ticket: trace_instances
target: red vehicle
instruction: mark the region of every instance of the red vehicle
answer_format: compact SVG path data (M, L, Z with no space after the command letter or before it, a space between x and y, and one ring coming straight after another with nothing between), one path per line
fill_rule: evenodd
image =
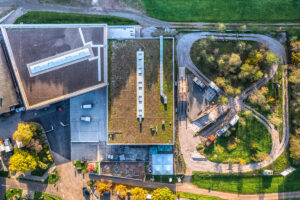
M63 107L61 106L59 106L55 109L59 112L63 111Z
M208 137L205 143L206 148L207 147L211 145L214 141L215 140L215 136L211 135L212 136Z

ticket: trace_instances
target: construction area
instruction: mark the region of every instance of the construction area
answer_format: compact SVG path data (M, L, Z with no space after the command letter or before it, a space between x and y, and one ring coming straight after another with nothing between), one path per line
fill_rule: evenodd
M108 75L109 79L108 116L108 144L173 144L173 118L174 114L173 105L173 52L173 43L172 39L163 39L163 46L159 38L152 39L116 40L109 42L109 66ZM137 59L136 55L140 48L144 53L144 117L140 123L137 117ZM162 97L160 83L163 78L163 92L166 98ZM161 72L160 69L163 69L163 77L160 76ZM163 48L162 58L161 59L160 52ZM160 62L163 62L163 68L160 67Z

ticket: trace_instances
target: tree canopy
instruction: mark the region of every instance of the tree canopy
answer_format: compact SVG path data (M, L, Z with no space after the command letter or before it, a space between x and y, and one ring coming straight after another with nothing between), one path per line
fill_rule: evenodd
M165 187L166 188L159 188L154 190L151 195L151 199L154 200L173 200L175 199L175 195L173 193L169 188Z
M30 171L32 171L36 169L37 165L36 159L28 152L26 151L20 150L16 152L15 152L9 160L9 169L10 171L15 173L19 172L24 173Z
M117 192L118 196L122 199L125 198L128 192L128 188L127 190L126 186L122 185L118 185L113 189Z
M25 146L29 144L32 138L36 133L37 129L37 126L34 124L30 123L24 124L26 123L19 123L18 126L17 130L15 131L13 135L13 139L17 141L22 142L23 146Z
M135 200L146 200L147 194L148 192L142 188L138 187L136 187L130 190L131 195L130 198L130 199Z
M101 195L102 195L109 191L111 187L111 183L107 183L100 181L98 181L96 185L97 186L97 190L100 194Z

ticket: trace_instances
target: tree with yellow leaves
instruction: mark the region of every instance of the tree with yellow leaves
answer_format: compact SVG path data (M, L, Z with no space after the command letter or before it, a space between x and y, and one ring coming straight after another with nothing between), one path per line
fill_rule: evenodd
M136 187L130 190L130 192L131 194L130 199L135 200L146 200L147 196L147 191L139 187Z
M175 199L175 195L174 194L169 188L165 187L166 188L160 188L156 189L152 192L151 199L154 200L173 200Z
M25 146L30 143L31 140L34 135L36 134L37 128L35 124L31 124L29 123L27 124L23 123L19 123L18 126L17 130L15 131L13 135L13 139L17 141L22 142L23 146Z
M127 190L126 186L122 185L117 185L114 189L117 193L117 194L121 199L125 198L128 192L128 188Z
M15 173L18 172L24 173L30 171L32 171L36 169L37 165L36 159L29 153L27 151L19 150L19 151L13 154L13 155L9 160L9 169L10 171Z
M110 191L111 185L113 184L109 183L106 183L102 181L97 181L97 190L100 194L101 195L105 194L106 192Z

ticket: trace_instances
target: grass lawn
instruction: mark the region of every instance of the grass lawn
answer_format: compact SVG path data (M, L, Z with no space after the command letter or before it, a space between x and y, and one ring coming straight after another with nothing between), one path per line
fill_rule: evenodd
M49 174L48 178L46 179L44 183L48 184L52 184L56 183L59 179L59 177L58 173L56 169L55 170L54 168L53 173L55 173L55 175Z
M137 40L111 41L109 49L109 90L108 117L109 143L131 143L138 144L161 143L173 143L173 73L172 40L164 39L164 92L167 96L167 106L162 103L160 95L160 75L159 70L160 50L160 44L158 39L150 39L148 40ZM144 117L141 128L136 116L136 97L137 93L136 80L136 52L141 46L145 56L144 61ZM150 127L157 128L157 133L151 132ZM165 121L165 127L162 126L162 121Z
M43 200L62 200L62 198L52 195L46 193L36 192L35 191L34 200L38 200L41 199L42 195L44 197Z
M277 113L279 118L282 119L283 115L283 93L282 74L282 66L278 66L278 75L274 75L274 79L272 79L264 86L268 88L268 93L265 95L267 102L271 109L265 110L263 109L261 105L256 104L252 104L249 100L249 97L245 102L245 103L252 107L260 113L266 117L274 112ZM280 127L276 127L279 133L281 140L283 128L282 125L282 121L279 126ZM280 84L280 88L274 87L276 86L272 83L274 82L278 82Z
M260 23L267 22L299 22L300 16L300 1L296 0L272 0L274 1L266 0L191 0L187 1L181 0L143 0L144 6L147 14L152 17L167 21L188 22L256 22Z
M294 172L286 177L278 176L238 176L232 175L228 176L220 175L213 176L207 175L193 175L192 179L192 183L200 188L204 188L219 191L241 193L245 194L266 193L288 192L295 191L300 191L300 183L299 179L300 175L300 168L297 168Z
M253 175L262 175L264 170L273 170L274 175L278 175L279 174L286 169L291 165L289 158L289 155L287 151L284 151L273 163L268 166L265 167L260 169L247 172L239 173L232 173L232 175L248 175L246 176ZM207 172L197 171L193 171L193 174L198 175L225 175L221 173Z
M228 130L232 133L227 137L223 136L219 138L211 145L203 151L204 155L211 161L220 163L225 162L237 162L237 159L240 158L244 159L247 164L254 161L250 158L257 152L263 152L269 154L272 147L272 143L270 134L265 126L256 119L257 118L252 117L252 118L246 120L246 124L241 123L241 118L235 127ZM236 147L232 149L228 148L229 144L234 141L234 138L237 138ZM251 143L257 143L257 150L254 152L251 148ZM239 114L240 118L244 117L241 111Z
M6 198L4 199L11 199L16 195L21 198L19 199L22 200L22 189L11 188L13 189L8 189L6 192L6 196L5 196Z
M20 17L15 21L15 25L16 24L22 23L27 24L73 24L77 23L81 24L90 23L103 23L111 25L135 25L138 23L124 18L110 16L88 15L71 13L67 13L47 12L35 11L31 11Z
M190 199L195 200L222 200L221 198L209 196L196 194L189 193L183 192L177 192L176 196L178 197L178 196L182 198Z

